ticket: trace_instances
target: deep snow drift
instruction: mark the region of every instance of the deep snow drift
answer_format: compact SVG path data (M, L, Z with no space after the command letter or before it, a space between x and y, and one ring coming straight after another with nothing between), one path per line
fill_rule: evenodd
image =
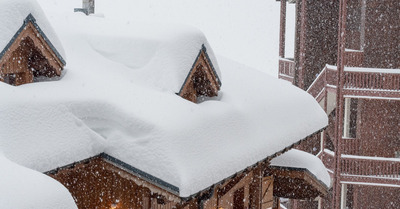
M203 33L196 29L185 26L125 21L119 21L99 15L88 16L72 12L74 7L79 7L75 1L64 1L42 0L47 15L65 50L67 65L62 79L58 81L36 83L15 87L0 82L0 93L4 99L0 104L0 149L8 159L23 166L42 172L96 155L104 152L180 188L180 195L184 197L197 192L285 148L328 125L326 115L312 96L288 83L222 57L216 58ZM203 43L219 73L223 83L219 97L197 104L185 100L175 94L183 81Z
M68 209L77 208L73 199L67 189L55 180L41 173L18 165L5 158L0 151L0 204L2 208L19 208L17 209L31 208Z

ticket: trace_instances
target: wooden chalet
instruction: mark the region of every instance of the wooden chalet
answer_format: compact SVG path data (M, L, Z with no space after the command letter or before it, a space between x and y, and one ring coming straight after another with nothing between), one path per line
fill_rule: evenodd
M331 176L334 180L334 187L328 196L318 202L294 201L291 208L397 208L400 204L400 59L400 0L344 0L324 1L296 0L295 58L285 58L286 1L281 1L281 15L279 77L288 81L310 93L320 104L329 116L329 126L320 136L299 147L319 156L330 171ZM320 149L313 150L314 146Z
M179 188L152 175L123 162L105 153L46 172L46 174L59 181L69 190L77 204L78 208L161 208L165 209L178 208L190 209L195 208L232 208L236 209L253 208L265 209L270 208L276 209L280 208L280 197L295 199L313 199L327 195L328 187L323 183L307 169L276 166L270 166L270 160L290 149L285 149L221 181L216 183L201 191L188 197L180 197Z
M20 28L11 39L7 46L0 52L0 81L16 86L34 82L34 78L39 77L47 77L49 78L61 75L61 72L66 63L36 22L36 20L32 14L29 14L25 19L21 27Z
M211 97L218 96L218 92L222 84L207 53L205 46L203 45L194 63L193 64L192 68L186 78L178 94L182 97L192 102L197 103L198 98L203 96L207 97Z

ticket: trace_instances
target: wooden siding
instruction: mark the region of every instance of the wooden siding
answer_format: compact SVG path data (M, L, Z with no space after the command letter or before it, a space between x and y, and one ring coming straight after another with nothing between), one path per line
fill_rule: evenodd
M100 158L95 158L67 168L59 170L56 174L50 174L50 176L62 183L70 192L74 198L79 209L86 209L101 208L107 209L112 207L117 208L170 209L176 207L180 202L180 198L169 192L137 177L122 169Z

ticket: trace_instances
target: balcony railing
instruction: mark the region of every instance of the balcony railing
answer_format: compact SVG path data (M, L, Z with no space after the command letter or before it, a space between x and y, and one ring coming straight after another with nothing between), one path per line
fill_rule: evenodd
M319 98L324 90L328 87L334 87L336 86L337 78L337 70L336 66L326 65L325 67L310 86L307 91L309 93L315 98Z
M345 180L370 182L388 184L386 183L400 185L400 158L394 158L372 157L365 156L349 155L342 154L341 161L341 175ZM334 171L334 152L330 150L326 149L320 156L324 164L329 170Z
M282 79L286 80L292 83L294 82L295 68L295 64L293 60L294 59L284 58L280 58L279 61L279 78Z
M344 95L381 97L391 97L400 98L400 69L380 69L364 68L346 67L344 73ZM337 83L337 71L336 66L327 65L316 78L307 91L309 93L320 102L323 91L329 89L335 90Z
M365 156L342 155L341 168L342 174L353 175L359 175L371 177L382 178L400 178L400 159L394 158L369 157Z
M345 79L344 88L353 89L353 88L360 89L365 89L387 91L400 91L400 70L392 69L381 69L359 68L353 68L347 67L345 70Z

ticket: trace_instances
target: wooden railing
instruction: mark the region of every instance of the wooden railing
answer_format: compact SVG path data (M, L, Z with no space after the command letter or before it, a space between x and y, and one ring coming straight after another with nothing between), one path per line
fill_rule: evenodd
M307 91L310 94L315 98L317 98L323 91L327 86L336 86L337 71L335 66L326 65L324 69L321 72L310 86Z
M284 58L280 58L279 61L279 78L286 80L292 83L294 82L295 68L295 64L293 60L291 59Z
M382 69L357 68L346 68L344 74L345 72L345 79L344 88L351 89L369 89L374 90L395 91L400 91L400 74L400 70Z
M341 162L342 174L353 175L371 176L375 177L394 178L400 178L400 159L392 158L367 157L364 156L342 155Z
M344 73L344 86L345 94L352 95L368 96L393 97L400 97L400 69L378 69L364 68L346 67ZM332 89L336 88L337 82L337 71L335 66L326 65L325 67L310 86L307 91L309 93L320 102L321 96L326 87Z
M326 168L332 171L334 170L334 158L333 151L331 151L326 149L322 152L321 159L324 164Z
M345 54L345 66L354 67L360 67L363 65L364 59L364 52L359 50L354 50L346 49Z
M379 178L400 178L400 159L396 158L370 157L366 156L348 155L342 154L341 161L341 174L348 175L361 176L365 176ZM334 155L333 151L325 149L321 156L322 160L324 164L328 169L333 171L334 165Z

